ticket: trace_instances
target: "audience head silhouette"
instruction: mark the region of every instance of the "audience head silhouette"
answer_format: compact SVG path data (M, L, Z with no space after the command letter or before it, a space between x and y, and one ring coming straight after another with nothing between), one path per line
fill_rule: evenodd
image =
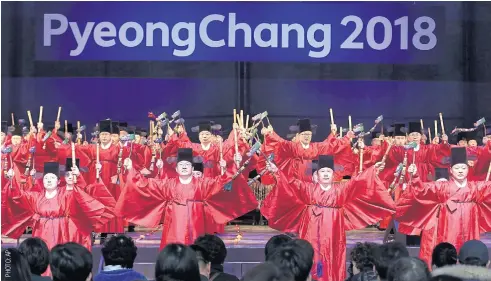
M196 253L189 247L182 244L168 244L159 254L157 260L155 270L155 281L200 281L200 275Z
M20 251L14 248L8 248L4 250L3 249L1 258L2 262L2 276L1 281L31 281L30 271L28 262L26 258L22 254Z
M54 247L51 251L51 262L50 266L53 278L53 281L89 281L92 277L92 268L93 262L91 253L84 247L76 243L68 242L70 243L60 244Z

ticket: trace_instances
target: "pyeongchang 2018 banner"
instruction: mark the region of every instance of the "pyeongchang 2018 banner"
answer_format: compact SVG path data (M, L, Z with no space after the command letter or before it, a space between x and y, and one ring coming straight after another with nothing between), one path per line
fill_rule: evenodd
M342 62L363 63L430 63L438 61L444 44L444 9L440 7L418 2L219 2L38 2L35 10L37 30L36 51L37 60L97 60L234 61Z

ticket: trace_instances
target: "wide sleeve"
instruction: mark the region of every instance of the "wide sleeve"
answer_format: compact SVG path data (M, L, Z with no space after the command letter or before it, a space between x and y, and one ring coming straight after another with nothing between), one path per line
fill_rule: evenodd
M135 224L150 227L156 227L160 223L162 215L165 211L168 201L172 200L172 192L176 187L176 183L174 179L156 179L146 178L139 173L135 169L131 169L128 174L126 180L126 184L116 204L115 213L120 216Z
M327 139L322 142L314 144L318 146L317 147L319 152L319 155L335 155L344 151L346 148L351 146L351 139L347 136L345 136L341 138L337 138L336 135L335 135L331 133L328 137Z
M441 144L424 145L427 154L425 156L427 161L431 163L435 166L438 167L449 167L443 163L446 161L442 161L442 159L446 159L450 157L451 155L451 146L446 142L439 143Z
M342 190L345 200L343 207L345 226L345 230L351 230L363 228L376 223L385 217L390 216L395 213L396 207L394 202L387 190L384 184L378 177L375 167L371 167L347 182Z
M92 232L93 226L98 224L103 216L106 208L103 203L92 196L88 194L75 184L72 195L69 200L71 200L69 207L68 213L69 217L74 223L79 231L85 235L88 235Z
M397 203L396 214L396 219L406 225L424 230L428 230L436 226L438 218L437 217L442 202L441 201L439 195L442 185L447 183L423 183L417 174L413 178L411 183L402 194Z
M313 188L312 184L308 184L296 179L290 182L280 170L277 173L277 184L265 198L260 209L261 213L268 221L268 225L272 228L281 231L298 233L304 217L308 215L308 205L311 199L311 192Z
M116 216L115 213L116 201L115 199L107 188L102 181L85 186L84 191L89 195L96 199L104 205L104 211L97 222L93 225L96 232L97 231L106 225L105 224Z
M206 195L206 207L210 208L210 212L217 223L224 224L253 210L257 208L258 203L251 188L248 185L244 175L240 174L237 178L232 181L232 190L224 190L224 186L230 178L228 175L220 176L218 180L209 178L204 178L204 182Z
M2 189L2 200L1 229L2 234L15 239L19 239L28 226L32 226L35 218L35 208L36 200L39 196L43 196L43 193L24 191L18 186L15 184L9 183Z
M476 202L479 213L479 225L481 233L491 232L491 182L476 182L477 186L478 194Z

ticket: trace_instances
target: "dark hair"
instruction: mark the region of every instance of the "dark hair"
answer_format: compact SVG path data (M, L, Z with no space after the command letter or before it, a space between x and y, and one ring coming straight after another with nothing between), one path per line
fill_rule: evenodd
M169 244L159 253L155 268L155 281L200 281L200 274L197 257L194 251L189 247L182 244Z
M266 243L264 251L265 251L265 258L266 262L268 260L270 255L272 255L275 250L286 244L291 241L293 239L289 236L284 234L280 234L272 237Z
M296 239L290 242L293 243L299 246L303 249L304 249L306 254L312 258L310 259L314 259L314 253L315 255L314 249L310 242L306 241L308 240L300 239Z
M53 278L53 281L86 281L92 270L92 255L86 248L76 243L70 242L64 244L60 244L54 247L51 251L51 261L50 266Z
M373 249L373 260L377 273L381 279L387 279L387 273L390 263L395 261L400 258L409 257L409 253L405 245L399 242L391 242L385 244L379 245Z
M437 267L442 267L448 265L453 265L457 263L457 251L455 247L451 244L446 242L444 242L439 244L433 249L432 256L432 265L436 266Z
M113 236L108 240L104 244L103 248L101 250L104 259L105 265L119 265L125 268L133 268L133 264L137 256L137 248L132 238L124 235L116 235L118 236Z
M350 253L351 260L355 262L356 268L362 272L365 271L372 271L374 262L373 257L374 249L379 245L372 243L366 243L368 242L362 243L358 242L355 246Z
M463 281L463 279L448 275L440 275L431 278L431 281Z
M49 250L46 243L42 239L35 237L25 239L19 246L18 249L24 256L26 258L29 265L31 274L40 275L44 273L47 269L49 265L50 261L49 262L50 255Z
M469 258L465 258L463 261L459 260L460 263L464 265L468 265L484 267L487 265L488 261L484 261L477 257L467 257Z
M274 264L279 267L282 271L291 273L295 281L304 281L308 278L313 265L313 260L310 255L309 251L294 243L289 243L282 246L271 253L269 257L268 261Z
M426 263L421 260L421 259L413 257L403 257L405 258L400 258L393 262L390 266L387 275L387 281L427 281L431 278L431 274Z
M224 243L221 238L215 235L205 234L206 235L199 236L194 242L195 245L199 245L207 251L209 255L210 261L212 265L222 265L224 262L227 255L227 250Z
M287 272L281 271L279 267L272 263L268 262L258 265L246 272L241 281L293 281L293 276Z
M202 247L198 245L194 244L189 247L196 253L196 255L198 262L200 262L204 264L206 264L210 263L210 260L208 252Z
M2 274L1 281L31 281L31 277L28 263L26 258L22 255L20 251L14 248L8 248L4 250L3 249L1 258L2 264Z

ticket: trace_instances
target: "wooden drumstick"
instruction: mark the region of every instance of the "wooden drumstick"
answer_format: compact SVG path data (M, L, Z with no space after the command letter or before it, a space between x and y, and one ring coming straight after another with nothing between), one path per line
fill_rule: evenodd
M349 131L352 131L352 122L351 115L347 116L349 117ZM331 121L333 119L331 114Z
M430 127L428 127L428 129L429 143L433 142L432 141L432 139Z
M38 123L42 123L43 108L43 106L40 106L39 120Z
M240 110L240 125L243 129L244 125L243 110Z
M100 156L100 146L99 142L97 142L96 147L96 164L99 164ZM100 175L99 177L99 170L96 169L96 179L99 179Z
M56 121L59 122L60 120L61 112L62 108L61 105L58 109L57 117Z
M237 115L235 107L233 110L233 122L234 124L237 123Z
M11 113L12 125L13 126L15 126L15 122L14 113Z
M76 160L75 149L75 145L72 141L71 145L72 155L72 167L76 167ZM77 183L77 179L75 175L73 175L73 182L76 183Z
M77 143L80 144L81 144L81 137L80 139L78 135L80 134L80 121L77 121Z
M331 107L330 109L330 114L331 124L334 124L333 111Z
M443 120L442 113L439 113L440 122L441 126L442 135L445 134L445 129Z
M64 132L65 130L65 134L69 133L68 132L68 124L66 119L64 123L65 128Z
M223 160L223 142L220 138L219 144L220 160ZM224 169L226 168L220 166L221 170L221 175L223 175L225 171Z
M486 177L486 181L489 181L490 180L491 170L491 162L490 162L488 170Z
M29 110L27 111L29 122L30 122L30 126L33 127L33 123L31 113Z
M249 115L247 115L246 118L245 128L247 129L249 126Z
M340 137L343 137L343 129L344 128L340 127Z
M421 118L420 121L421 131L425 131L424 130L423 120Z

